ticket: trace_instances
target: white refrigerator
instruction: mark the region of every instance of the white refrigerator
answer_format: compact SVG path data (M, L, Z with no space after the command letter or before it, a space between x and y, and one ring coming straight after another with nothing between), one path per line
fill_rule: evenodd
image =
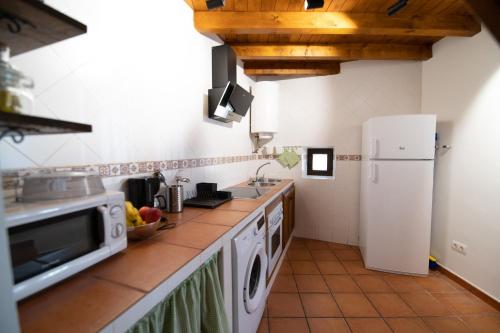
M366 268L403 274L424 275L428 274L428 261L430 246L434 163L435 149L436 116L422 114L378 117L370 119L363 124L360 229L360 248Z

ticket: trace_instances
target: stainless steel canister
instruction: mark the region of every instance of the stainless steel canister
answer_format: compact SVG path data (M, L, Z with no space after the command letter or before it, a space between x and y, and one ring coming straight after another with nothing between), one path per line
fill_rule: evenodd
M183 185L171 185L169 188L169 211L173 213L178 213L183 211L184 192Z

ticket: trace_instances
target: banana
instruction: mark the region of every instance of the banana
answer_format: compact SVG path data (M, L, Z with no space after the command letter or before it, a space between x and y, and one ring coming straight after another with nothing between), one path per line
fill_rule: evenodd
M131 202L127 201L125 202L126 214L127 226L130 227L135 227L140 226L146 224L143 220L138 211L132 204Z

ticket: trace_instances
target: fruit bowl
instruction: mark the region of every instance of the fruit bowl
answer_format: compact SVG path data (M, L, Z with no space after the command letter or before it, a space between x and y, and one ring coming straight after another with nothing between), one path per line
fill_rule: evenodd
M151 237L156 231L160 225L161 218L157 220L157 221L134 227L128 227L127 230L127 238L130 240L143 240Z

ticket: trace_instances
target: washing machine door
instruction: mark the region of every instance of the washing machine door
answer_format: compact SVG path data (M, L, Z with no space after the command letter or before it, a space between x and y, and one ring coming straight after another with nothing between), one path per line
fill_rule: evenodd
M256 246L251 256L247 266L243 293L245 294L243 298L246 311L250 314L256 311L265 296L266 275L267 263L267 258L263 244L259 242Z

